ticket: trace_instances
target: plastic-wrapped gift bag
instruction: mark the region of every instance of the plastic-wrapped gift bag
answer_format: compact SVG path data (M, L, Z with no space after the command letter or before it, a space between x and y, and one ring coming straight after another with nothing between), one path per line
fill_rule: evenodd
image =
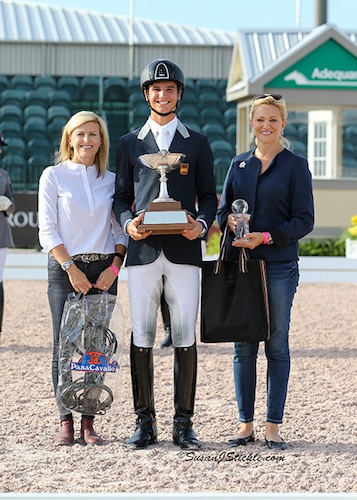
M86 295L73 292L68 295L63 311L60 334L59 357L59 381L56 394L57 401L70 411L74 411L87 415L101 415L119 410L121 393L121 367L123 348L124 322L123 310L117 297L106 292Z

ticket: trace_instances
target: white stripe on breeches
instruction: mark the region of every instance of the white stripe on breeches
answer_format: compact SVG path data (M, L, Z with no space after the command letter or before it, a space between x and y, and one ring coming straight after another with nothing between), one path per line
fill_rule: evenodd
M177 347L188 347L194 344L199 300L199 267L185 264L176 264L169 261L162 251L159 256L153 263L128 267L128 285L130 305L130 311L133 334L133 343L138 347L153 347L155 340L157 321L157 316L162 290L165 290L165 299L169 307L173 345Z

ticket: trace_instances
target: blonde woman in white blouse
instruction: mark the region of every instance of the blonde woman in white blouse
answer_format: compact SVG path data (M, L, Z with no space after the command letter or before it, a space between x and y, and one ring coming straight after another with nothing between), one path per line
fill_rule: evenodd
M107 169L109 148L108 132L105 121L95 113L88 111L82 111L73 115L63 129L59 152L54 166L47 167L42 173L39 183L39 240L44 252L48 252L48 298L52 316L53 336L52 375L55 394L58 383L59 340L61 320L64 304L69 293L74 291L85 294L96 293L100 290L106 290L113 295L117 295L117 277L126 254L127 238L115 219L112 209L115 175ZM75 443L74 434L73 415L57 401L60 421L60 432L54 437L55 444L68 445ZM102 444L102 439L93 428L93 416L82 415L81 428L81 438L88 444Z

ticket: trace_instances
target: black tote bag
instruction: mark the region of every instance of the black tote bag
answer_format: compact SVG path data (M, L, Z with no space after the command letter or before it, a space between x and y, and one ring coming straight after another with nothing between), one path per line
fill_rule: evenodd
M270 326L266 268L265 261L260 259L250 259L246 249L241 249L238 262L227 261L223 260L228 232L228 226L226 226L221 243L220 253L217 261L204 261L202 268L201 297L201 323L200 327L201 341L205 343L230 342L258 342L268 340L270 336Z

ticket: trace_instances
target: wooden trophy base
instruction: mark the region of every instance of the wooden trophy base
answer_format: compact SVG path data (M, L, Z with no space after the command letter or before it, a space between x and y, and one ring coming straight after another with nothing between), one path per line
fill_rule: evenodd
M144 214L142 222L138 227L138 231L142 233L146 231L152 231L152 234L159 235L180 234L183 229L192 229L194 224L188 223L187 214L185 210L182 210L180 201L165 201L163 202L153 202L149 203L148 209Z

